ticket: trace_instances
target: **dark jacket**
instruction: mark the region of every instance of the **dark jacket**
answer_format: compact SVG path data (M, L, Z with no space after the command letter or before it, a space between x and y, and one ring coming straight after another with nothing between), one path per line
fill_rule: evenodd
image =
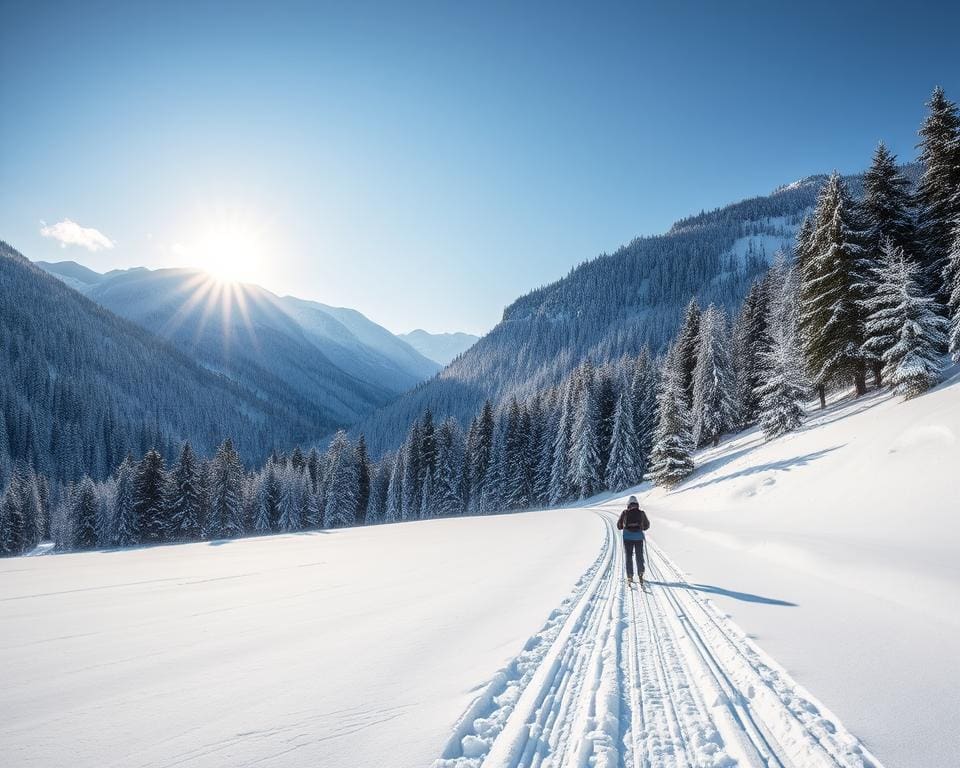
M644 538L643 532L649 529L650 523L645 511L639 508L639 504L631 504L627 509L623 510L618 520L617 525L618 530L624 531L624 538L639 540Z

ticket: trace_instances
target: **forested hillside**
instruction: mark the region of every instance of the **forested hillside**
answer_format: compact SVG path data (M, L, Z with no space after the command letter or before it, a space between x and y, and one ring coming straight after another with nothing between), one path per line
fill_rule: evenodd
M202 451L210 453L229 433L246 461L260 461L275 447L313 439L335 428L336 422L306 399L290 402L271 400L204 368L142 328L112 314L33 265L6 243L0 243L0 428L0 477L7 478L14 463L30 466L56 480L73 481L85 473L99 479L111 472L129 451L138 456L153 446L172 458L185 438Z
M804 214L811 210L826 176L815 176L779 189L769 195L754 198L679 221L664 235L637 238L612 254L605 254L579 265L561 280L530 292L505 309L501 322L436 377L361 422L374 454L395 448L414 419L429 407L437 417L453 416L466 424L486 398L502 399L512 395L523 396L558 382L587 357L598 364L636 353L646 344L654 355L662 351L679 324L684 307L694 295L704 307L711 302L731 311L743 299L752 281L766 269L777 249L789 250ZM849 179L853 189L859 189L860 178Z

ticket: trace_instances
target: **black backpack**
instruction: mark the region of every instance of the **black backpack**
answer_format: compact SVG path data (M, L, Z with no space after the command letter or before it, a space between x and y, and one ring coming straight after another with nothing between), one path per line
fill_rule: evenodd
M649 522L644 513L639 507L635 508L631 507L626 510L624 525L625 529L631 531L646 531L649 527Z

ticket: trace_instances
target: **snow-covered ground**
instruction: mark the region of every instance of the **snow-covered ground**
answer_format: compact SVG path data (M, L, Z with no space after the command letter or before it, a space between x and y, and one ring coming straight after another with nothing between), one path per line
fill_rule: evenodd
M725 611L800 682L817 694L891 767L958 765L960 722L960 376L955 368L941 386L920 398L905 403L887 394L842 400L815 414L803 431L766 443L756 432L744 433L698 456L698 471L670 494L658 489L641 494L642 505L651 513L657 543L680 565L691 582Z
M442 749L458 716L475 697L474 691L511 660L596 560L607 536L602 521L592 512L566 511L427 522L135 550L0 560L0 765L74 768L287 766L398 768L429 765Z
M627 587L622 578L622 551L612 522L623 500L606 500L589 507L480 518L466 518L200 544L0 561L0 748L3 766L180 766L209 767L264 766L506 768L510 766L696 768L747 766L880 768L955 765L960 696L960 574L957 563L960 529L955 519L960 455L960 375L937 390L905 405L885 395L834 404L799 433L768 443L749 432L703 454L696 474L674 492L641 489L652 520L647 591Z

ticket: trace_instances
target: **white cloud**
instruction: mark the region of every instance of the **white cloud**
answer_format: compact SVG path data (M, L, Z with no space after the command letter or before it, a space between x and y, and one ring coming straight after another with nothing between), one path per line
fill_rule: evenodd
M106 235L94 228L84 227L69 219L67 219L52 225L45 225L43 221L40 231L41 236L57 240L64 249L68 245L79 245L91 251L97 251L103 249L112 249L115 245Z

